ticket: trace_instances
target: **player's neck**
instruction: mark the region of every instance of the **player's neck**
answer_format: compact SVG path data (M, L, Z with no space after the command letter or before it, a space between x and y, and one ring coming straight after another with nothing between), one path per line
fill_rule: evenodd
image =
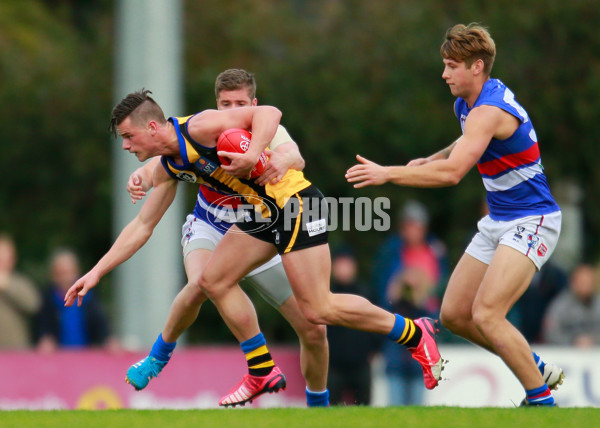
M489 78L487 76L485 79L481 80L476 80L473 85L472 89L466 97L464 97L465 101L466 101L469 108L472 108L479 97L483 89L484 84L486 83Z
M179 158L180 156L179 141L174 126L172 122L168 121L167 124L160 129L160 139L163 143L162 142L161 154L175 158Z

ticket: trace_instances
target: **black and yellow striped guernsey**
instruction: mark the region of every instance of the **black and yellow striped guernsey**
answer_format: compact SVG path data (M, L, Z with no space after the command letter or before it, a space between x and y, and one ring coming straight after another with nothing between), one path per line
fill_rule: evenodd
M289 169L278 183L274 184L269 183L263 186L256 184L254 179L240 179L229 174L221 168L217 153L216 147L212 148L205 147L192 139L188 132L188 122L194 115L184 117L172 117L168 119L173 123L178 139L182 164L177 164L172 157L162 156L161 161L164 167L170 176L178 180L193 183L205 184L222 193L240 196L246 203L255 205L257 210L262 212L263 217L270 217L270 209L261 199L267 199L282 209L290 197L311 185L301 171Z

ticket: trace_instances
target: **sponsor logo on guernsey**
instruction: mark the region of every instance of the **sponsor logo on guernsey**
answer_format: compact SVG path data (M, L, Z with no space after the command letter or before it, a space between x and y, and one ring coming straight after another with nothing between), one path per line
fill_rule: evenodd
M326 219L320 219L306 224L306 229L310 237L320 234L325 233L327 230L327 223Z
M543 243L538 247L537 251L537 255L541 257L543 257L546 255L547 251L547 247Z
M196 183L197 179L196 175L190 172L186 171L181 171L183 172L179 172L176 176L179 180L191 183Z
M199 158L195 163L195 166L202 172L208 175L212 174L213 170L214 172L218 166L217 164L209 160L203 158Z
M272 230L272 232L275 236L275 237L274 241L276 245L280 244L280 232L277 230Z
M531 234L529 234L527 239L529 248L533 248L538 244L539 240L539 236Z

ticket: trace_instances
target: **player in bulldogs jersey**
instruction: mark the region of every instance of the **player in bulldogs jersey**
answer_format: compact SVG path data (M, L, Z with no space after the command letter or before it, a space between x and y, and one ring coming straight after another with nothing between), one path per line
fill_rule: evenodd
M445 67L442 76L457 99L453 108L464 134L447 148L426 158L415 159L404 166L383 167L357 155L360 163L347 170L346 179L357 188L389 182L404 186L439 187L457 184L473 166L477 165L486 190L489 214L478 222L478 231L452 273L443 300L441 310L442 323L453 332L500 356L524 387L526 394L523 405L555 405L551 390L558 387L564 376L561 368L544 362L530 348L524 337L506 318L508 312L529 285L535 272L547 261L557 244L561 226L561 211L551 194L542 165L536 132L526 111L515 99L514 93L499 80L489 78L495 57L495 43L486 29L477 24L463 25L459 24L448 30L441 51Z

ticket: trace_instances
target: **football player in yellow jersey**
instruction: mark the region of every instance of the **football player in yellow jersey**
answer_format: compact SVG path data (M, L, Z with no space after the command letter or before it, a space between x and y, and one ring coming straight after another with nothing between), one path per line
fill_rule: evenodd
M300 340L300 358L302 372L306 380L306 402L309 407L329 405L327 379L329 357L325 326L309 323L300 310L284 271L280 256L276 255L269 261L248 274L243 283L255 288L261 296L284 316L295 330ZM187 284L174 300L165 325L153 346L149 356L128 368L126 380L138 390L145 388L149 382L169 361L179 337L197 318L201 305L207 298L197 286ZM182 229L184 262L187 276L194 277L199 275L211 256L213 251L230 224L224 221L218 224L215 215L220 212L218 205L210 207L212 192L204 184L200 185L196 204L192 213L188 215ZM256 84L253 74L241 69L229 69L219 74L214 85L218 110L226 110L232 108L257 105ZM270 144L270 157L265 173L255 181L259 184L280 180L289 168L300 170L304 167L304 162L295 143L284 128L280 125L275 138ZM152 172L161 159L157 157L132 173L127 186L133 202L141 200L152 186ZM216 192L215 199L222 198L222 194Z
M282 254L282 262L300 308L307 319L314 324L332 324L382 334L405 346L422 366L426 388L434 389L441 377L443 361L437 348L434 323L429 319L412 320L389 312L372 304L365 298L355 295L331 293L329 289L331 261L327 237L328 214L320 191L306 180L298 182L297 188L283 184L275 196L257 188L248 178L260 155L275 135L281 114L278 109L268 106L242 107L223 111L205 110L186 120L186 132L190 138L182 143L174 121L165 119L162 108L143 90L128 95L113 110L110 127L123 138L123 147L142 161L161 154L173 165L185 165L188 160L182 150L192 140L206 148L214 148L220 133L231 128L252 129L252 141L247 152L228 154L232 165L220 167L243 184L247 184L263 197L262 203L269 206L268 225L260 218L250 215L230 228L216 247L207 265L198 277L188 278L188 282L198 287L213 301L229 328L240 342L251 367L261 370L261 377L266 381L258 386L263 392L278 389L284 380L271 359L259 328L254 307L237 284L248 272L272 258L277 253ZM71 287L65 297L65 305L79 303L88 290L97 285L102 276L135 253L146 241L175 196L177 180L163 168L156 167L153 177L154 189L137 216L122 232L106 255L84 276ZM220 405L236 404L253 393L258 375L245 380L221 400ZM225 181L221 175L215 180L214 171L201 178L213 181L217 187Z

